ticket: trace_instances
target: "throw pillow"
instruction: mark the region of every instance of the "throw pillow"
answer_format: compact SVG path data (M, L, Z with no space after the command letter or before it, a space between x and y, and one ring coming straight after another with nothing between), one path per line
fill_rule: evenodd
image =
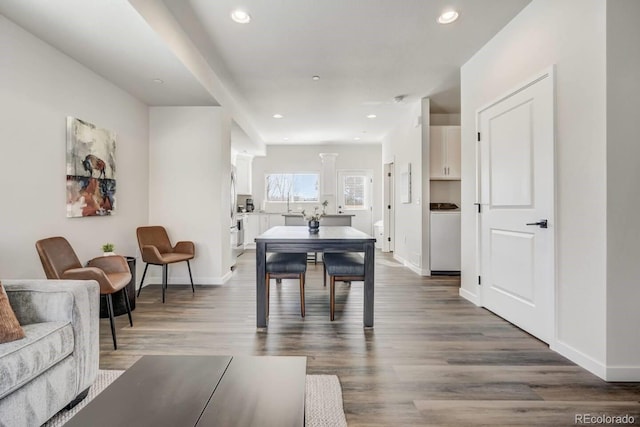
M8 297L1 283L0 284L0 344L17 340L24 338L25 336L24 332L17 319L14 312L9 303Z

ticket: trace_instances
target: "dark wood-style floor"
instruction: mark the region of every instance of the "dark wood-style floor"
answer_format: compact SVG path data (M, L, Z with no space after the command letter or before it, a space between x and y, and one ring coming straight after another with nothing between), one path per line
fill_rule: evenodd
M190 286L169 285L166 303L161 304L161 287L153 285L143 289L134 312L134 328L129 328L126 315L117 317L118 351L113 350L108 320L101 319L100 363L101 369L126 369L145 354L232 355L303 355L308 357L308 374L338 374L342 385L345 411L350 426L459 425L574 425L578 414L621 416L630 413L640 425L640 383L607 383L550 350L548 346L489 312L458 297L459 279L455 277L420 277L403 267L386 254L376 253L375 329L365 330L362 326L363 294L362 283L337 284L336 321L329 321L329 289L322 286L322 265L309 264L306 285L306 318L300 318L298 283L285 279L281 285L272 285L269 329L257 331L255 315L255 254L248 251L240 257L231 281L222 286L197 286L193 295Z

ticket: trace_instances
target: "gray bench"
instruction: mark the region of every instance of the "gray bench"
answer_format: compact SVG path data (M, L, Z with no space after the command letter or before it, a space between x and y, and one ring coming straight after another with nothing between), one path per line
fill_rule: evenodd
M305 306L304 293L305 277L307 265L307 255L304 253L274 253L266 260L266 314L269 315L269 307L270 279L298 278L300 282L300 294L301 316L305 318Z
M330 278L330 318L333 322L335 311L335 281L364 281L365 271L364 258L354 253L324 253L324 273L323 278L324 286L326 286L326 275L328 274Z

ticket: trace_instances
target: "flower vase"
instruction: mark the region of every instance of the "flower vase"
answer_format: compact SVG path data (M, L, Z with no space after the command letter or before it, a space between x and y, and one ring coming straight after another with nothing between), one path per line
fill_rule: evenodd
M319 230L320 222L317 220L311 220L308 222L308 226L309 232L310 233L314 234L319 232Z
M103 256L111 256L116 255L115 252L111 251L109 252L103 252Z

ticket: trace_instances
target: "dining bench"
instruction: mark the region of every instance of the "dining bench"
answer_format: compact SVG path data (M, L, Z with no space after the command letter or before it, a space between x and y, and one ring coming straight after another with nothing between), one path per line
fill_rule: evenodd
M363 257L355 253L333 253L329 252L324 254L324 267L323 282L326 287L326 276L329 275L330 279L330 320L333 321L335 316L335 281L364 281L365 271L365 265Z

